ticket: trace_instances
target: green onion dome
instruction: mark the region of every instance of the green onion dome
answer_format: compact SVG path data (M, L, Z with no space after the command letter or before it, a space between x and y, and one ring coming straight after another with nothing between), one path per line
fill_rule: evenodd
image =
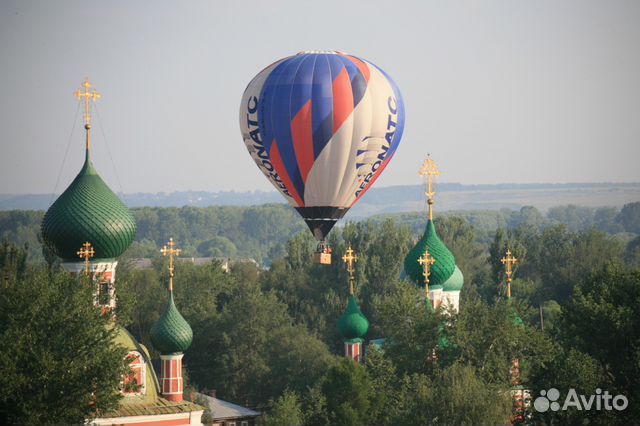
M69 186L47 211L42 221L41 230L44 242L53 250L56 255L65 260L78 260L77 252L85 242L91 243L95 252L94 259L107 259L119 257L134 240L136 233L136 222L128 209L103 181L96 171L87 152L83 168Z
M368 331L369 323L366 317L362 313L357 303L354 295L350 295L345 313L338 319L338 329L341 335L346 342L362 342Z
M444 282L443 287L443 291L448 292L459 291L463 288L464 279L463 275L459 268L456 265L453 274Z
M418 286L423 287L424 283L423 267L420 265L419 260L424 254L426 249L428 248L430 255L435 258L435 263L431 265L429 279L429 289L435 289L442 288L443 284L451 277L456 268L455 259L453 255L440 239L437 235L433 221L429 220L426 227L425 232L414 248L410 250L405 259L404 265L405 271L411 280Z
M175 305L173 297L173 292L170 292L170 299L167 307L164 313L151 329L150 334L152 344L161 354L166 355L185 352L190 347L193 337L193 333L191 327L180 313Z

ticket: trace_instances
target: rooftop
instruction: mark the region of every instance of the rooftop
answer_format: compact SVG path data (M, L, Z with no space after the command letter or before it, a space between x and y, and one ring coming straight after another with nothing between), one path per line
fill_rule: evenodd
M146 402L121 404L118 408L107 413L103 413L101 417L107 417L111 418L120 417L150 415L171 414L186 412L190 412L202 410L204 408L186 400L177 403L158 397L154 402Z
M213 397L204 394L198 393L198 395L206 400L211 411L212 411L214 419L219 420L249 417L256 417L261 415L261 413L239 405Z

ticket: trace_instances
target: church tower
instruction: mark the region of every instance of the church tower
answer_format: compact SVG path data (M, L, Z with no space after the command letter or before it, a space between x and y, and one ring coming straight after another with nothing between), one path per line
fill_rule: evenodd
M369 323L367 319L361 311L357 303L354 293L355 288L354 267L357 257L349 244L348 249L342 258L347 266L347 270L349 274L349 296L346 310L338 321L338 329L344 341L345 356L350 358L357 362L361 362L363 357L362 344L369 328Z
M112 311L115 307L115 275L118 257L125 251L134 240L136 232L136 223L128 209L99 176L91 160L91 102L99 98L100 94L94 89L88 79L82 84L83 88L73 94L84 102L85 154L84 165L74 180L46 212L41 227L41 231L44 243L63 261L62 266L66 271L77 274L83 272L92 275L95 285L94 292L95 296L94 303L102 307L104 311Z
M527 402L530 398L530 391L526 389L522 384L520 373L520 359L513 357L511 363L509 373L511 388L511 394L513 406L513 413L511 420L511 424L521 424L525 422L525 414ZM505 256L501 259L501 263L505 266L507 306L509 310L510 320L513 326L523 328L524 323L513 305L511 297L511 287L514 265L518 263L518 259L512 255L511 251L508 249Z
M427 158L424 162L419 174L425 177L427 188L428 220L424 234L406 256L404 264L405 271L409 278L417 285L425 288L426 295L434 309L444 304L451 307L455 311L459 311L459 296L464 280L462 273L456 265L455 257L437 235L433 217L433 208L435 191L433 189L433 178L441 174L432 158Z
M173 239L161 251L164 256L169 256L169 300L165 311L149 332L153 346L161 353L161 391L164 398L171 401L178 402L183 401L182 357L185 351L190 347L193 337L193 333L190 326L178 310L175 304L173 294L174 260L174 256L178 256L181 250L176 248Z
M117 259L133 242L136 232L136 222L128 209L99 176L91 160L91 103L100 97L87 79L75 94L84 103L85 153L84 165L77 176L46 212L41 227L42 240L62 261L62 267L71 274L86 274L92 278L94 285L94 304L100 307L104 315L111 314L116 307L115 278ZM114 343L128 350L126 358L130 370L123 376L121 391L123 397L116 408L91 420L91 425L130 425L145 426L174 424L195 425L201 424L203 408L190 402L173 403L170 398L159 397L159 385L147 348L136 340L125 328L119 325L116 316L112 315L109 327L115 327ZM164 313L171 320L175 315Z

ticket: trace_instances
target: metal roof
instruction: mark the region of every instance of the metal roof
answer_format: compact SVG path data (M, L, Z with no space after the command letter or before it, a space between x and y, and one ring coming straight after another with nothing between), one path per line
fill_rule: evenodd
M206 400L215 420L231 419L235 418L252 417L256 417L261 415L261 413L239 405L226 401L203 394L198 393L198 396L200 396Z

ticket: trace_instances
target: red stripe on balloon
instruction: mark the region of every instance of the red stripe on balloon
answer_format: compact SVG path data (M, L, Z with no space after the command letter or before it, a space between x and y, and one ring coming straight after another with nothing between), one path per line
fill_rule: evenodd
M352 112L354 107L353 93L348 73L346 68L343 68L333 82L333 134L337 131Z
M350 59L358 68L362 74L365 79L366 82L369 82L370 76L370 71L368 66L362 61L357 58L354 57L349 55L343 55L346 57Z
M285 186L288 191L297 203L299 207L304 207L304 203L296 191L294 186L289 176L285 166L282 160L276 140L274 139L269 153L271 161L282 182Z
M291 121L291 127L296 157L301 176L305 184L308 175L314 163L313 135L312 134L312 104L310 99L298 112Z
M370 180L367 185L349 207L349 208L353 207L358 200L371 188L373 184L381 174L393 156L393 154L388 157L387 157L376 171L374 175Z

